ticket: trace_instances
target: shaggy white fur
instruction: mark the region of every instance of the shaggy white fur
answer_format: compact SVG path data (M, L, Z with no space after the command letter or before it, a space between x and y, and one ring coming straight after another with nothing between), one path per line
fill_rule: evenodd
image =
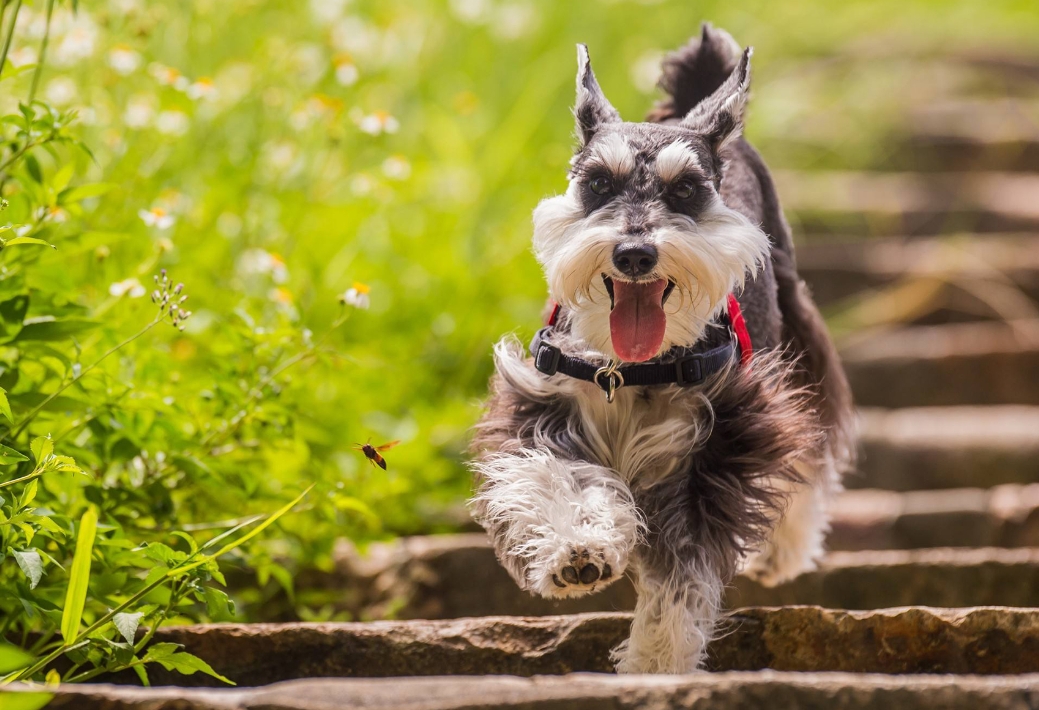
M645 569L635 577L638 597L630 637L612 651L611 656L619 673L655 673L684 674L697 670L702 662L707 645L713 637L722 605L724 586L715 572L708 568L697 568L695 564L686 563L677 567L672 574L662 578L653 575Z
M742 288L747 276L758 271L769 250L768 237L744 216L726 206L715 194L698 221L686 215L662 210L652 216L658 226L646 241L657 248L660 261L652 278L667 278L676 284L675 292L665 304L667 323L660 353L674 346L695 343L724 306L729 293ZM610 331L610 298L601 277L603 273L619 278L612 264L613 249L623 238L623 224L618 209L610 204L586 217L578 195L579 185L574 179L565 194L543 200L534 211L534 251L545 272L551 297L569 309L573 334L588 348L615 358Z
M546 449L527 449L519 452L489 457L475 466L486 482L480 495L486 525L505 527L499 559L521 587L548 598L563 598L582 595L594 591L618 579L626 569L629 555L639 537L641 522L630 493L612 471L592 464L562 460ZM587 584L565 583L563 569L581 562L595 564L601 573L609 568L609 577Z
M699 159L694 149L686 141L676 141L662 149L657 155L654 162L654 169L663 181L669 182L679 177L689 170L700 167Z

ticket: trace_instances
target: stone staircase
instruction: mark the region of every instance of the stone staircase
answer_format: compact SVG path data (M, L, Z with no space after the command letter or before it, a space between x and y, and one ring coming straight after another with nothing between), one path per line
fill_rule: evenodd
M146 689L112 684L57 688L51 707L92 710L409 708L427 710L471 708L942 708L1039 708L1039 102L1039 71L1033 63L972 60L975 70L1012 73L1029 87L1019 98L956 97L922 108L910 106L887 172L778 172L784 202L805 242L798 258L824 309L835 314L856 303L904 306L901 319L845 333L842 349L861 411L861 465L837 506L827 557L818 570L773 590L739 578L729 591L727 630L710 648L710 673L681 677L618 677L611 674L607 651L625 636L635 593L626 580L586 599L551 603L522 594L498 565L482 533L412 538L371 547L363 556L343 542L332 573L303 572L296 579L299 598L360 619L397 619L351 623L299 623L288 605L272 599L268 616L284 623L164 627L154 640L178 642L239 684L239 689L192 687ZM202 674L181 676L154 669L152 683L195 687L218 684ZM107 679L130 685L132 676Z

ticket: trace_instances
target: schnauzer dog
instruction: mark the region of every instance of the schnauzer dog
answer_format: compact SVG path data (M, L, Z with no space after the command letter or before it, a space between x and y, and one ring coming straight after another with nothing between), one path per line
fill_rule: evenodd
M489 533L500 561L522 588L553 600L590 594L629 572L639 592L630 637L612 652L619 672L682 673L698 669L716 629L726 585L741 571L771 586L815 567L828 529L827 502L840 488L840 475L852 462L852 418L850 390L825 326L796 270L792 240L770 175L761 158L741 136L749 85L751 49L743 51L728 34L705 25L702 34L665 60L661 86L668 95L643 122L624 122L597 85L585 46L578 46L576 117L578 141L565 194L543 200L534 211L534 251L546 275L550 298L549 325L538 333L528 355L513 337L496 344L492 395L474 441L474 515Z

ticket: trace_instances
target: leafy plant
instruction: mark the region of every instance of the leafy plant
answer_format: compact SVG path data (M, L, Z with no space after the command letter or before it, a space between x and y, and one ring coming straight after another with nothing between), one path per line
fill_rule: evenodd
M38 63L33 66L27 99L0 120L0 188L8 224L0 226L0 584L0 636L25 650L0 645L0 677L14 680L81 681L131 668L146 684L148 663L185 673L202 672L227 681L206 663L169 643L150 643L160 626L172 618L226 618L236 611L217 560L232 553L244 554L255 538L299 503L307 491L279 504L277 512L204 527L192 536L176 525L183 519L168 493L178 480L195 475L216 479L219 475L206 459L233 454L240 446L239 434L254 425L258 407L287 369L314 356L324 339L306 338L297 351L225 403L237 405L233 417L219 418L228 410L218 406L202 426L188 411L175 409L165 386L138 393L128 353L137 341L165 322L178 335L185 331L190 317L185 286L172 280L164 268L154 278L152 315L128 335L120 335L126 322L139 317L139 308L119 316L116 299L95 305L52 254L82 257L93 244L95 255L117 236L86 229L93 204L113 188L109 183L76 181L78 175L91 169L92 155L75 133L75 112L58 110L36 99L56 2L47 1ZM0 1L3 57L7 58L23 3ZM114 296L145 290L135 277L110 288ZM150 271L169 250L161 243L138 267ZM0 79L14 80L18 74L0 59ZM19 703L34 703L31 694L18 694ZM208 511L223 508L221 501L197 509Z

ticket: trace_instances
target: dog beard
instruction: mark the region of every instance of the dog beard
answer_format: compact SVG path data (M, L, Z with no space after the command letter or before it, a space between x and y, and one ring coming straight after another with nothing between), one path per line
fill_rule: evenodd
M622 361L637 362L648 360L675 346L690 346L696 343L733 291L741 289L748 275L756 274L769 251L768 237L745 217L725 206L716 195L696 218L670 211L663 205L654 207L648 221L656 226L646 238L658 250L658 264L647 277L634 281L617 272L611 261L615 247L626 240L617 205L607 205L586 216L572 183L566 194L541 201L534 213L534 245L536 255L544 270L552 299L567 307L572 334L590 349Z

